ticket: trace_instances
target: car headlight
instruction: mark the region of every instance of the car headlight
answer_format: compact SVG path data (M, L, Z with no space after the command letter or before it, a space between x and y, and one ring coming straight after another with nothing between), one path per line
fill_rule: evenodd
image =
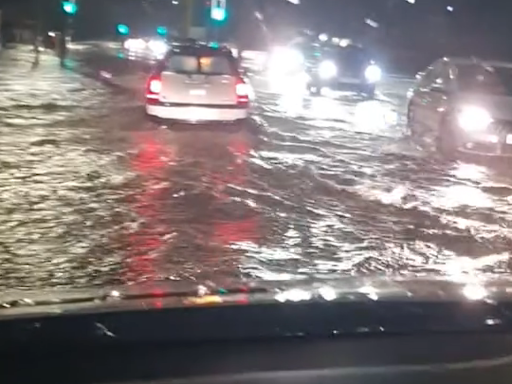
M150 40L147 44L148 48L156 55L165 55L166 52L167 54L168 47L167 43L165 41L157 40Z
M323 79L329 79L337 75L338 70L336 66L333 62L329 61L324 61L319 65L318 72L319 76Z
M493 120L489 112L485 109L480 107L473 106L463 107L457 116L458 123L461 128L467 131L481 131L486 129Z
M365 77L368 82L373 83L380 81L382 77L382 71L378 66L374 64L371 64L366 68L365 73Z
M124 45L125 49L132 50L142 50L146 48L146 42L142 39L129 39L125 41Z

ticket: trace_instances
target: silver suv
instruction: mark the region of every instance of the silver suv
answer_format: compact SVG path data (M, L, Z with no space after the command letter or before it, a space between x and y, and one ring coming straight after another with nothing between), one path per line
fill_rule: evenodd
M156 69L147 82L146 93L146 112L148 116L163 119L179 120L191 122L216 121L234 121L248 118L252 88L242 76L238 66L238 62L227 48L214 48L200 44L173 46L164 59L158 63Z

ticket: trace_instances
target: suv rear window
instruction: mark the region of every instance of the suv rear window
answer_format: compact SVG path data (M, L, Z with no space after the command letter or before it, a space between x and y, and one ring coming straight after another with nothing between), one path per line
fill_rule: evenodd
M165 71L168 71L181 74L193 74L216 75L234 75L236 71L233 61L226 55L214 55L210 54L202 55L182 54L179 53L171 55L166 61L165 66Z

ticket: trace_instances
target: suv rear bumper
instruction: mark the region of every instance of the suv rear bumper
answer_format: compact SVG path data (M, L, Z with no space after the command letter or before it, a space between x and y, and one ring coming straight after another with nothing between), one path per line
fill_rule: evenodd
M156 105L146 104L146 113L150 116L162 119L196 122L221 121L233 121L245 119L249 116L248 107L232 106L225 106L183 105Z

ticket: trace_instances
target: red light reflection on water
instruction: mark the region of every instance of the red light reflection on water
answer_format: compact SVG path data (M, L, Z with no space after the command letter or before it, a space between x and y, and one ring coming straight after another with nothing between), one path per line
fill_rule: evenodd
M232 155L232 160L228 166L229 170L228 174L222 174L221 177L214 177L217 184L217 190L221 192L217 195L220 201L230 198L225 192L226 185L234 185L241 188L245 187L247 183L249 175L247 160L250 154L251 148L246 136L238 135L234 135L228 145L228 149ZM232 222L213 222L214 230L213 239L216 243L220 243L227 246L231 243L240 242L257 241L259 238L259 218L255 216Z
M158 251L163 247L162 233L169 233L168 221L160 220L162 209L161 205L169 188L166 175L173 156L172 149L161 143L152 132L135 134L134 141L138 145L139 151L131 160L131 169L137 173L137 179L138 183L134 193L129 198L129 205L132 211L136 213L140 220L137 229L128 235L128 253L126 258L127 270L125 278L128 282L141 281L154 281L159 277L156 264Z
M144 282L146 287L149 283L172 277L176 279L205 276L215 279L217 273L238 274L240 257L229 245L238 242L255 242L259 240L260 218L246 206L243 215L231 220L229 212L224 220L217 214L209 215L209 211L222 212L224 207L218 210L216 205L231 204L230 185L243 190L249 179L248 159L252 148L246 135L238 135L222 136L211 143L206 136L194 136L165 132L160 135L154 131L134 134L133 141L138 150L137 154L131 158L130 165L132 171L136 173L134 192L127 199L128 208L136 215L137 223L126 235L126 250L124 281L128 283ZM194 200L195 194L179 194L190 189L190 185L194 185L194 192L201 198L206 195L208 199ZM204 212L195 213L198 204L204 204ZM161 298L155 295L155 306L161 306Z

